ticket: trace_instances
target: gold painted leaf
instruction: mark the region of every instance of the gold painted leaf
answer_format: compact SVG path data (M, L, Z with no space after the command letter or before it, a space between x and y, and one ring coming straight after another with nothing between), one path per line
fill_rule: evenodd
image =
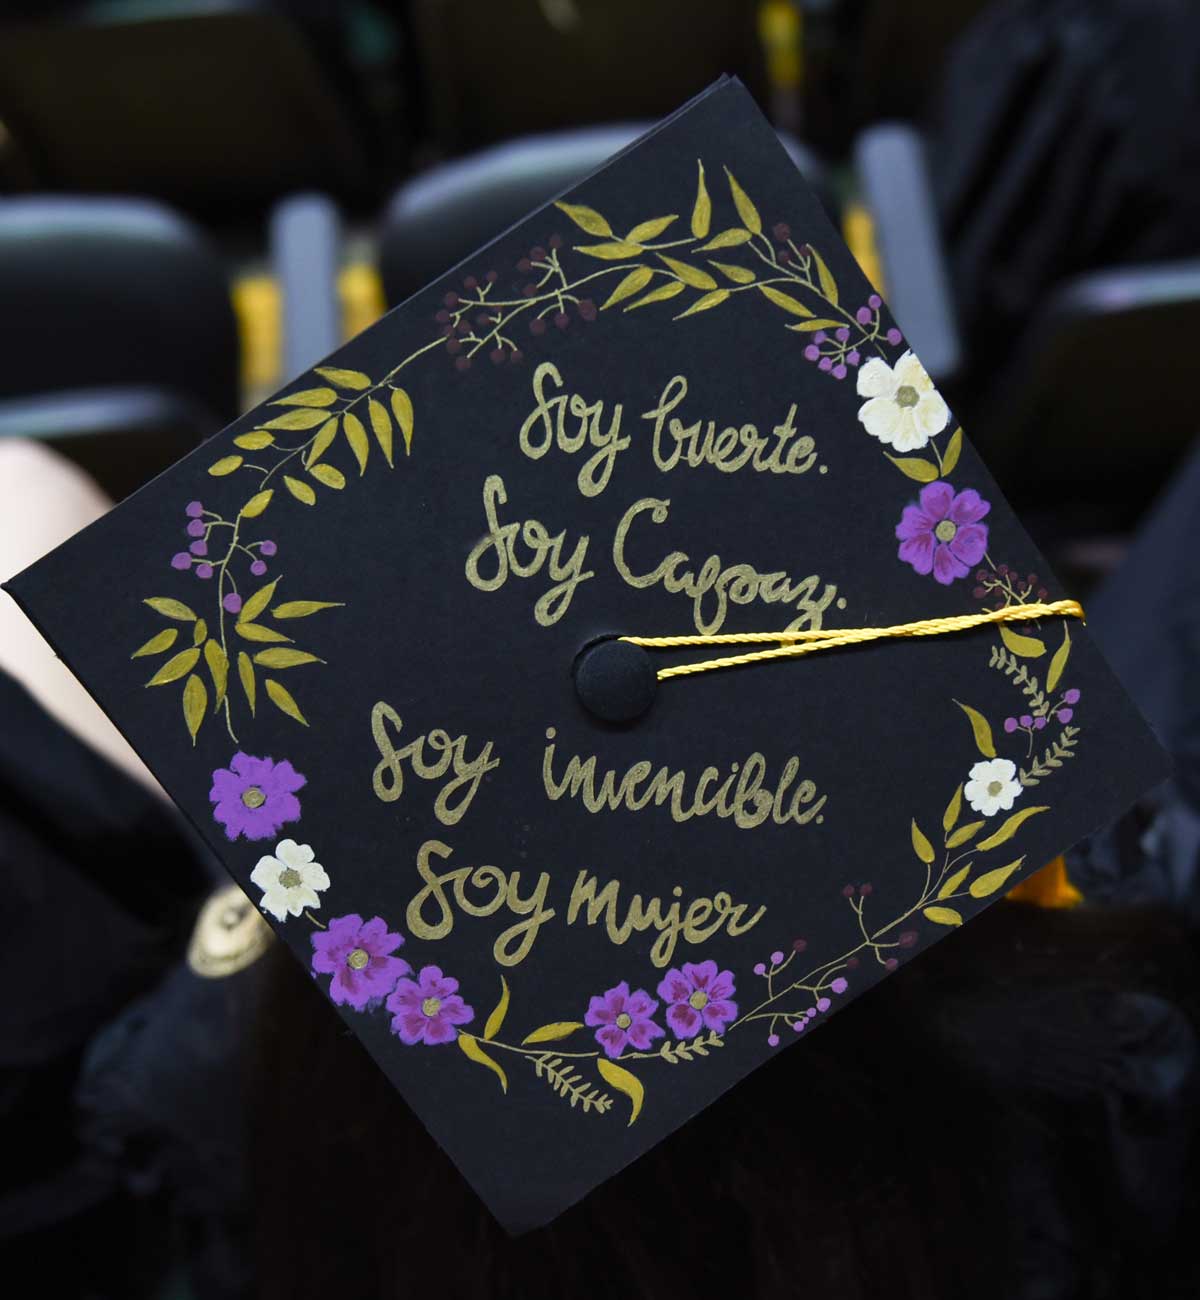
M838 289L835 281L824 260L815 248L812 255L817 268L819 282L822 294L834 306L838 306Z
M214 709L219 708L225 696L228 676L228 658L220 643L210 638L204 645L204 657L213 682L215 695Z
M946 450L942 458L942 472L943 476L949 476L956 467L960 457L963 441L963 430L959 426L952 435L947 445Z
M151 638L135 651L130 657L135 658L160 653L170 648L178 637L178 629L170 627L164 629Z
M911 838L914 851L920 860L924 863L929 864L933 862L935 857L935 852L930 842L913 819L911 825Z
M750 240L751 232L738 226L721 232L708 242L700 247L698 251L714 251L725 248L741 245Z
M510 999L510 991L505 976L501 974L501 995L498 1003L489 1016L485 1026L483 1038L487 1041L492 1040L501 1028L508 1010Z
M238 436L234 440L235 445L246 450L258 450L274 445L274 435L264 429L258 429Z
M393 465L393 433L391 420L383 403L372 397L368 404L368 413L372 430L389 466Z
M974 822L965 824L949 835L946 842L946 848L956 848L969 841L986 824L982 819Z
M239 455L230 455L220 459L208 468L209 476L220 477L233 473L243 464L244 458Z
M291 694L284 686L273 679L267 678L264 682L265 689L270 700L283 712L307 727L309 725Z
M190 608L178 600L171 598L156 597L154 598L146 598L143 602L158 613L175 620L182 621L194 621L197 616Z
M240 515L245 518L256 518L264 512L273 497L273 489L266 489L254 495L241 509Z
M234 627L239 636L248 641L260 643L268 642L277 643L291 642L291 638L263 625L246 622L237 622Z
M315 503L316 497L312 488L305 482L284 474L284 484L292 496L302 503L310 506Z
M1071 647L1068 624L1064 620L1063 631L1063 642L1053 657L1046 678L1046 687L1048 691L1052 691L1056 688L1068 661Z
M148 686L156 686L170 683L179 680L191 671L199 659L201 650L193 647L180 652L164 663L146 684Z
M937 899L946 899L952 895L967 877L973 864L969 863L949 877L937 892Z
M324 464L317 464L309 467L308 471L312 477L326 486L336 490L344 488L346 480L344 475L332 465Z
M207 623L202 617L194 624L193 633L193 645L200 646L207 636Z
M735 207L744 227L755 234L760 234L762 229L761 218L755 206L726 166L725 170Z
M333 367L316 367L315 373L338 387L345 388L355 391L362 391L369 387L371 381L367 375L358 371Z
M996 758L996 753L990 727L983 715L973 708L956 700L954 701L967 717L971 725L976 745L980 753L986 758Z
M580 228L589 234L602 237L612 235L612 228L602 215L590 207L557 202L555 205Z
M333 389L326 387L319 387L295 392L281 398L273 399L270 404L290 406L325 407L331 406L336 399L337 395Z
M503 1093L507 1093L508 1081L504 1070L493 1058L484 1051L475 1037L460 1031L457 1037L458 1046L468 1058L490 1070L498 1077Z
M673 319L677 320L716 307L730 297L730 290L718 289L713 292L707 293L698 299L685 310Z
M194 745L207 708L207 691L203 681L199 675L193 673L188 679L183 690L182 703L184 718Z
M659 286L625 308L628 311L672 298L684 291L685 287L681 281L671 280Z
M295 431L310 429L328 420L328 413L322 409L298 408L286 412L264 423L264 429Z
M542 1026L534 1030L521 1041L523 1045L554 1041L558 1041L571 1035L579 1029L584 1027L583 1022L565 1021L567 1022L553 1022Z
M999 630L1001 638L1008 649L1015 654L1025 657L1037 658L1045 654L1046 650L1045 643L1039 639L1020 634L1001 623Z
M305 453L304 462L306 468L320 460L321 456L326 452L336 437L340 419L336 416L326 421L317 432Z
M314 655L292 648L280 646L257 652L254 656L255 663L263 667L281 669L312 663L325 662Z
M256 681L251 659L245 651L238 651L238 673L252 716L255 714L256 702Z
M361 475L365 470L369 453L369 443L365 429L360 419L354 413L346 413L343 423L345 435L357 461Z
M677 219L677 213L653 219L640 223L630 230L625 237L626 242L640 244L658 237Z
M789 329L801 332L814 332L824 329L835 329L839 327L839 322L825 318L817 318L786 326Z
M659 254L660 259L669 267L676 276L686 284L694 288L708 290L717 289L717 281L708 273L681 261L663 254Z
M636 1121L642 1109L644 1098L644 1088L640 1081L630 1072L614 1062L601 1057L597 1061L597 1067L601 1076L613 1089L626 1095L631 1101L631 1115L627 1125L631 1126Z
M969 887L969 894L975 898L984 898L1000 890L1005 884L1011 875L1020 868L1025 859L1025 855L1002 867L994 869L983 874L973 881Z
M934 923L945 926L958 926L962 924L962 918L959 912L952 908L937 906L930 906L923 909L924 916Z
M939 472L936 466L931 462L922 458L916 457L907 458L893 457L885 453L888 459L904 474L911 479L924 483L929 483L938 478Z
M405 442L406 455L410 453L414 427L414 412L411 400L405 389L396 387L392 389L390 401L392 413L400 430ZM389 456L389 466L392 458Z
M960 783L948 804L943 815L943 826L944 832L949 833L955 825L961 810L963 787Z
M1035 815L1049 810L1049 806L1036 806L1023 809L1009 816L997 831L977 844L977 850L981 852L989 850L1011 839L1024 822Z
M652 280L653 272L649 267L637 267L623 277L603 304L600 310L604 310L640 292Z
M712 207L710 197L707 191L703 162L697 159L698 175L696 197L691 216L690 226L693 237L701 239L706 237L710 228Z
M756 279L755 273L750 269L735 265L713 261L709 263L734 283L743 284L753 283Z
M773 303L794 315L810 318L815 314L797 299L767 284L759 284L760 291Z
M329 602L302 600L295 600L281 603L273 608L271 612L273 617L277 619L286 619L304 617L328 608L342 607L343 602Z
M261 587L246 599L238 613L238 622L252 622L267 606L273 597L279 578L276 578Z
M616 241L597 244L575 246L576 251L603 260L617 260L628 257L638 256L642 251L641 246L623 241Z

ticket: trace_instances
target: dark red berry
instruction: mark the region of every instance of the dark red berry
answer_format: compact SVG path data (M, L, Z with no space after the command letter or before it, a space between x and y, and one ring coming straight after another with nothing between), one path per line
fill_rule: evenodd
M464 279L464 286L467 290L472 291L478 287L478 280L473 276L469 276Z
M564 312L559 312L554 317L554 323L560 330L564 330L570 325L570 317Z
M505 358L505 350L499 347L489 352L489 356L492 363L498 365L504 362Z
M491 318L486 312L482 312L476 315L475 321L476 325L482 327L490 326L491 322Z
M532 283L526 283L521 290L522 296L527 298L532 297L536 294L536 286Z
M858 957L852 956L847 959L846 964L847 969L853 970L858 968L860 963Z
M986 596L987 593L985 588L981 586L976 586L972 592L973 598L977 599L981 599Z
M466 356L458 356L455 361L456 369L463 373L471 368L471 359Z
M448 340L446 345L447 351L453 355L459 353L462 348L462 343L458 338L453 337Z
M534 261L545 261L547 254L546 249L541 246L535 246L530 253L530 258Z
M894 957L890 957L884 963L886 971L893 971L898 968L899 963L898 959Z
M793 941L792 945L794 952L801 953L805 951L807 947L807 941L802 938L798 938Z
M855 897L855 888L852 884L848 884L843 887L842 892L843 896L849 899Z
M460 319L455 328L457 333L461 336L464 336L470 333L470 324L464 319Z
M536 336L544 333L546 328L546 324L544 320L540 318L535 318L530 323L530 332Z
M444 297L444 303L447 308L453 309L458 305L459 299L459 295L453 291L449 291Z
M597 316L597 307L593 300L589 299L584 299L579 302L577 306L578 313L581 319L589 322L595 320Z
M513 349L510 354L510 364L521 364L524 360L524 354L518 349Z
M443 336L447 338L453 337L455 330L453 324L447 324L442 331Z
M448 311L444 309L440 309L435 315L434 319L438 324L443 325L447 324L450 320L450 316Z
M551 249L556 250L562 247L563 243L562 236L555 234L550 237L548 242Z
M494 270L489 270L485 277L486 281L490 284L496 283L499 277L497 272Z
M776 239L781 242L785 242L790 238L791 234L790 228L786 223L780 222L773 227L773 233Z
M870 882L860 885L859 892L863 897L870 896L873 892L873 886Z
M516 269L523 274L528 274L532 268L530 258L522 257L516 264Z
M1043 587L1038 589L1037 594L1037 599L1042 602L1047 601L1049 594L1046 588Z
M899 945L904 948L910 948L916 944L918 936L916 931L909 930L901 933L898 938Z

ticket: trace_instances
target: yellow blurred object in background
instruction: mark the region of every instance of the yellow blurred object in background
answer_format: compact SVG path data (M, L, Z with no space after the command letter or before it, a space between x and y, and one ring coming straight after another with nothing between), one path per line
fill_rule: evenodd
M1071 908L1083 901L1083 895L1071 882L1068 876L1064 858L1060 855L1006 894L1010 901L1024 902L1046 908L1056 909Z

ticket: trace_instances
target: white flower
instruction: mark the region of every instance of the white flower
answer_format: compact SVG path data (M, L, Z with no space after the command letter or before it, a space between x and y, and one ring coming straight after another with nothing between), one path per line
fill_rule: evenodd
M964 787L964 793L971 808L985 816L991 816L1001 810L1007 811L1012 808L1015 798L1021 793L1022 787L1016 778L1017 770L1015 763L1008 759L998 758L993 760L977 762L970 770L969 778Z
M314 860L314 850L308 845L300 845L290 838L277 843L274 856L262 856L251 873L251 881L265 892L260 907L282 922L290 915L298 916L307 908L319 907L320 902L317 891L328 889L331 882L323 867Z
M944 428L949 418L949 410L921 363L911 351L905 352L893 368L880 358L869 359L858 372L857 393L868 400L859 408L859 418L869 434L902 452L920 449Z

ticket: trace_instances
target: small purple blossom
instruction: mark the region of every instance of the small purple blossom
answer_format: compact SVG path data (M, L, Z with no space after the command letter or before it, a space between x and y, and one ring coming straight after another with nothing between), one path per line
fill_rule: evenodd
M1032 715L1026 714L1020 716L1019 723L1022 728L1029 729L1033 723Z
M1016 717L1010 716L1004 719L1003 726L1004 731L1010 734L1016 731L1018 725Z
M260 559L256 559L250 566L250 571L252 575L257 577L262 576L267 572L267 566L265 562Z
M861 361L861 354L857 349L853 349L846 355L846 363L852 367L857 367Z
M1069 705L1073 705L1077 703L1081 697L1081 692L1075 688L1070 688L1064 694L1063 698L1065 703Z
M990 511L990 504L971 488L955 493L950 484L936 480L920 490L919 505L905 507L894 533L901 543L898 558L911 565L918 574L926 575L931 572L940 584L949 585L957 578L965 577L983 557L987 548L988 528L980 522Z
M694 1037L706 1027L719 1033L737 1016L737 1004L731 1000L735 991L732 972L719 970L716 962L711 959L700 963L685 963L680 969L670 969L656 990L667 1005L666 1022L678 1039ZM782 951L771 955L773 964L783 961Z
M811 343L805 347L803 354L806 360L811 362L815 362L819 360L821 354L820 349L815 343Z
M868 299L868 306L874 310L878 310L882 305L882 299L878 294L872 293Z
M1070 722L1073 716L1073 710L1068 707L1064 708L1060 708L1057 712L1058 719L1061 723L1065 724Z
M200 579L207 580L212 578L214 571L213 566L208 563L200 563L194 570L196 576Z
M832 370L833 366L833 360L828 356L822 356L818 364L818 368L824 372L828 372Z
M273 557L277 551L277 544L272 540L267 539L259 543L259 550L261 555L269 557Z
M1047 720L1044 716L1040 716L1034 720L1034 730L1043 730L1047 724Z
M837 977L831 982L830 987L831 991L837 995L843 994L847 991L848 985L848 981L843 977Z
M753 968L754 975L765 976L767 973L767 968L765 963L759 962Z
M873 320L873 313L867 306L861 306L856 313L856 319L860 325L867 325Z
M206 525L202 519L191 519L187 525L186 530L187 534L194 538L199 538L204 536L206 529Z
M198 500L192 500L185 508L185 514L189 517L194 519L200 517L203 513L203 504Z
M839 327L835 332L835 338L840 342L845 342L849 340L850 333L848 327Z
M239 751L233 756L229 769L221 768L214 770L209 797L214 807L214 818L224 827L227 838L233 841L243 834L249 841L273 838L283 825L300 819L301 807L295 793L306 784L306 778L295 770L289 760L277 762L270 758L258 758Z
M847 368L845 364L839 363L833 367L832 373L834 378L838 380L843 380L847 374Z
M191 542L189 546L189 550L194 556L201 557L207 556L208 550L208 546L206 541L202 539Z
M639 989L631 993L627 982L623 981L601 995L591 997L585 1020L586 1025L598 1027L595 1038L610 1058L619 1056L628 1042L638 1050L646 1050L653 1039L665 1035L665 1031L651 1019L658 1006L645 990Z
M192 560L190 555L186 552L179 552L172 556L171 563L172 567L178 570L185 570L191 567Z
M770 1047L775 1047L779 1045L780 1040L778 1035L774 1033L768 1034L767 1042Z
M887 331L886 338L889 344L897 347L903 340L903 336L900 330L893 327Z
M224 608L228 613L233 614L239 613L242 607L242 598L236 593L232 592L225 595L222 603Z
M474 1011L458 994L459 984L456 979L445 976L439 967L430 965L421 969L416 980L401 978L386 1001L387 1009L393 1012L391 1027L405 1045L427 1044L438 1045L453 1041L459 1035L456 1026L467 1024L473 1019Z
M813 335L814 339L818 344L827 341L828 336L825 330L819 330Z
M817 1010L822 1013L827 1012L832 1004L830 999L827 997L820 997L816 1004Z
M412 970L406 960L390 955L405 942L400 934L389 932L386 921L377 916L366 922L357 913L331 919L327 929L311 935L313 951L311 966L312 972L332 975L329 989L332 1001L362 1011L372 1002L380 1001L393 991L399 978Z

